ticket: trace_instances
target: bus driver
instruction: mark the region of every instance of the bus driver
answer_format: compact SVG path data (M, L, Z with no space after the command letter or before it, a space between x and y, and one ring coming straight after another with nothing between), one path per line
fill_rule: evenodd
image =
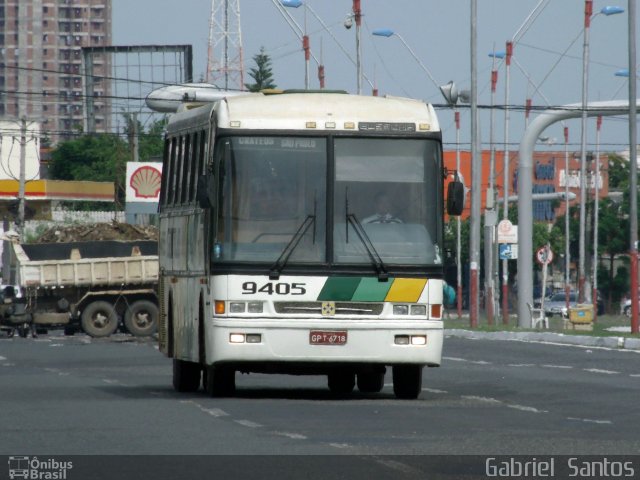
M392 203L389 196L386 192L378 192L374 198L375 213L362 221L363 224L372 223L403 223L403 221L392 214Z

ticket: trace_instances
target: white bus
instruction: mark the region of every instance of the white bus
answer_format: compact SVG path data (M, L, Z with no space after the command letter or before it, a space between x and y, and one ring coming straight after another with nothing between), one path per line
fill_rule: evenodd
M161 351L173 359L173 385L177 391L196 391L202 385L211 396L233 395L236 372L249 372L327 375L329 390L339 396L348 395L356 385L361 392L380 392L387 367L391 367L396 397L414 399L420 394L423 368L441 365L442 333L444 178L440 127L432 106L410 99L353 96L338 92L286 92L275 94L250 94L230 97L199 106L190 105L171 116L166 135L160 206L159 342ZM452 214L460 214L463 186L455 180L449 186L448 210Z

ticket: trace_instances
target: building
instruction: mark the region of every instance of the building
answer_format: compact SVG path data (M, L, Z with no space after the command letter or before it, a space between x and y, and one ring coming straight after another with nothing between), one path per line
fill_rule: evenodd
M109 46L112 40L112 13L111 0L0 0L0 105L0 117L8 120L23 118L40 123L43 135L53 142L66 138L84 128L84 84L82 47ZM110 58L105 54L93 56L94 90L96 97L105 97L102 102L95 101L96 127L101 130L108 130L110 122L110 84L102 78L111 76Z
M565 193L565 182L568 181L569 192L575 194L575 199L569 202L571 207L579 204L580 186L580 152L569 152L569 163L568 174L565 170L565 151L541 151L533 154L533 194L554 193ZM539 200L533 202L533 221L543 221L553 223L557 217L565 215L565 200ZM495 155L495 170L496 174L494 183L497 205L501 209L504 192L503 183L504 151L497 151ZM600 172L598 186L598 198L606 198L609 194L608 183L608 154L603 152L600 156ZM510 158L508 180L508 196L514 196L518 195L518 169L517 154L512 152ZM490 151L482 151L482 162L481 209L484 212L486 201L486 193L489 183ZM595 180L596 162L593 155L587 155L587 177L585 181L588 198L593 199ZM469 151L461 152L460 173L467 188L470 188L471 170L471 156ZM444 158L445 166L450 172L456 169L456 151L444 151ZM465 198L465 209L461 218L468 218L470 211L470 194ZM517 203L510 204L517 208Z

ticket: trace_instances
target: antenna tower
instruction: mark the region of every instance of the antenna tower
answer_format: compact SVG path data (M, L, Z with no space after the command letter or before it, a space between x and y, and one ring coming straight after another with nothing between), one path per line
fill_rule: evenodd
M207 64L206 81L213 84L224 90L244 90L244 71L240 15L240 0L212 0L209 28L208 60Z

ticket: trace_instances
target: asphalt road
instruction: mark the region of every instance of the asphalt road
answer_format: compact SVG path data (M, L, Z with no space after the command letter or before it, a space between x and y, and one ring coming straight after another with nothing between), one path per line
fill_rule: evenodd
M236 398L211 399L202 392L180 395L171 388L171 361L159 353L153 340L137 340L124 334L98 340L80 334L70 338L55 333L34 339L0 337L0 455L33 454L64 455L325 455L374 460L391 474L411 473L410 461L396 462L387 455L572 455L639 454L640 352L509 341L446 338L442 368L424 369L423 392L416 402L394 399L389 370L383 392L367 396L356 392L348 399L333 399L326 387L326 378L238 374Z

